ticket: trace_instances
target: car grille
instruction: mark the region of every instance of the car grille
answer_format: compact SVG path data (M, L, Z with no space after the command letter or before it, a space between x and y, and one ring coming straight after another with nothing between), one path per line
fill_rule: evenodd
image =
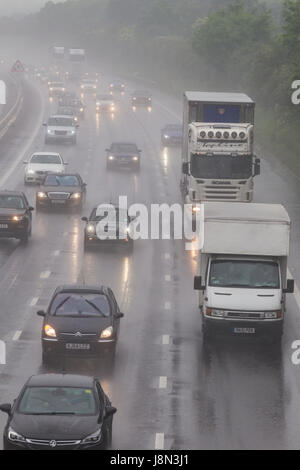
M262 312L243 312L233 311L229 311L224 313L226 314L224 315L226 318L239 319L251 319L249 320L263 319L264 317L264 313Z
M67 135L67 131L59 131L55 130L55 135L60 135L62 136L65 135L63 136Z
M36 171L36 174L41 175L46 175L47 173L47 171Z
M0 223L10 221L12 220L12 214L11 216L1 215L0 218Z
M60 446L72 446L80 444L81 440L53 440L35 439L26 439L26 443L36 445L47 446L53 448Z
M69 333L63 332L59 334L62 339L76 339L76 341L85 340L85 341L90 339L92 340L96 337L98 337L99 336L95 333L82 333L79 335L76 333Z
M52 199L66 200L67 199L70 197L70 193L62 192L49 192L48 195L49 198Z

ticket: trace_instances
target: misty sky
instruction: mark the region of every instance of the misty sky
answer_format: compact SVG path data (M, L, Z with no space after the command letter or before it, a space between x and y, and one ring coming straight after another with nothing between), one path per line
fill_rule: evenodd
M10 15L22 13L26 13L39 10L48 0L0 0L0 16ZM58 2L62 0L55 0L55 3L60 3Z

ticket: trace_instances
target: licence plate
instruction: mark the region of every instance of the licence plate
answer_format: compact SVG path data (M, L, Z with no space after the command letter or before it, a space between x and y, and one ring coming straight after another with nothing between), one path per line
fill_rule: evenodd
M255 328L235 328L233 329L234 333L241 334L255 334Z
M54 204L64 204L67 202L64 200L51 200L51 203Z
M3 229L7 229L8 228L8 224L0 224L0 228Z
M84 343L66 343L66 349L79 350L89 350L90 348L90 344Z

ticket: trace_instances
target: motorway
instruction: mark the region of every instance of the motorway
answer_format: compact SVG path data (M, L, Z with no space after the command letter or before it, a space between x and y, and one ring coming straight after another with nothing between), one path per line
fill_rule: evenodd
M291 363L292 342L300 338L300 294L297 288L294 295L288 296L285 329L281 350L254 341L226 341L211 345L203 344L200 315L197 306L197 295L193 288L193 277L197 271L197 252L185 251L183 240L136 241L131 256L117 249L83 251L83 223L78 214L63 212L34 212L33 236L26 247L13 240L0 240L0 339L7 343L7 365L0 365L0 402L12 402L28 377L45 371L41 365L40 331L42 322L35 312L46 307L55 287L64 283L102 283L112 288L125 316L121 322L121 329L114 369L103 368L94 361L67 360L52 370L97 375L118 411L114 418L113 449L299 449L298 426L300 419L299 397L300 387L300 367ZM23 107L18 119L0 142L0 188L25 190L31 204L35 205L36 187L25 187L23 182L24 168L23 161L34 151L42 150L59 151L69 164L68 171L79 171L87 185L87 203L81 215L88 215L94 204L117 199L118 195L127 195L129 203L138 202L148 204L182 202L179 187L180 171L180 149L161 149L160 130L166 123L181 121L181 101L153 89L153 106L151 114L142 108L133 113L128 96L134 85L128 86L125 96L120 97L114 119L109 116L96 117L92 99L88 99L86 117L80 124L77 146L45 146L43 122L57 107L49 102L45 87L26 83ZM300 222L300 181L284 167L265 156L262 160L262 174L255 180L255 202L281 202L286 206L292 221L292 249L289 268L295 278L296 284L300 285L300 255L299 244ZM128 171L107 173L105 148L114 140L134 140L142 150L141 173L136 175ZM0 413L0 432L5 424L6 416Z

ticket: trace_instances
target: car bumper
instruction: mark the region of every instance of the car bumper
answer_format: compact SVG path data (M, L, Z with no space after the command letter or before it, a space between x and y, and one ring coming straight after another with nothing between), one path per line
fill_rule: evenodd
M11 223L7 223L7 224L7 228L0 228L0 238L13 238L20 239L27 235L27 225L19 225L13 226L13 224ZM6 224L2 224L5 225L6 225Z
M36 202L39 207L56 207L54 208L62 207L60 208L67 207L69 208L74 207L79 207L82 203L82 198L78 199L65 199L67 200L52 199L46 198L48 199L38 199Z
M116 339L97 341L86 343L82 341L78 340L77 342L71 341L57 341L50 339L42 338L42 345L43 353L49 356L53 359L53 363L57 358L57 365L59 365L59 359L62 357L92 358L96 358L102 356L109 355L114 350L116 343ZM72 345L72 349L68 345ZM89 349L86 347L89 346Z
M46 134L45 138L47 142L52 142L56 143L61 142L71 142L75 140L76 138L76 134L57 135Z
M241 321L231 320L213 319L205 317L203 319L206 332L211 335L216 335L236 337L266 337L270 338L275 337L280 337L283 330L283 320L272 320L250 321L245 320Z
M140 160L120 159L116 158L112 160L107 160L107 164L112 167L112 166L117 167L121 167L119 168L125 167L132 168L139 167L140 165Z
M43 444L37 444L30 442L19 443L10 441L6 438L4 438L4 450L63 450L96 450L105 449L104 437L99 443L83 444L80 443L59 445L53 448L48 444L41 445Z

